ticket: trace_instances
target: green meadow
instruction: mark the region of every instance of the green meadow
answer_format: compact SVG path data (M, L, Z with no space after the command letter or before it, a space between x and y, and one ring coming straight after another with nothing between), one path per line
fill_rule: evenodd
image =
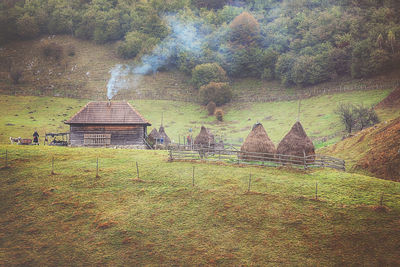
M366 176L327 169L303 170L284 168L265 168L185 162L168 162L168 152L134 150L2 145L0 149L1 156L0 171L0 265L42 266L91 265L123 266L130 265L253 265L273 266L282 265L333 266L342 265L395 266L400 264L399 248L400 184ZM8 168L4 168L4 151L8 149ZM96 178L96 163L99 158L99 177ZM192 174L195 166L195 186L192 186ZM252 176L250 192L248 188L250 172ZM139 179L136 172L136 161L139 167ZM51 162L54 156L54 175Z
M218 122L214 116L208 116L204 107L196 104L178 101L156 100L131 100L130 103L147 119L153 124L150 128L160 126L162 119L168 135L176 142L189 134L191 128L196 136L202 124L208 127L217 136L224 138L227 142L240 144L250 131L253 124L261 122L276 145L290 129L293 124L297 121L299 101L288 101L264 103L232 103L223 107L224 113L224 122ZM10 136L14 137L31 138L33 131L37 129L42 137L45 132L53 132L68 131L68 126L63 123L83 107L90 100L79 100L66 98L0 95L0 143L7 143ZM368 106L376 104L389 94L390 90L372 90L367 92L357 91L331 95L326 95L302 100L300 104L300 120L309 136L314 140L326 139L324 143L318 143L317 146L324 146L338 140L344 129L334 111L340 102L362 103ZM394 115L388 114L378 114L386 118Z

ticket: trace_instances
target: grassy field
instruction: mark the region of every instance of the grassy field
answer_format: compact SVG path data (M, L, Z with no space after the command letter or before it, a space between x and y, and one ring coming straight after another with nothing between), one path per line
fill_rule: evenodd
M8 149L10 169L0 169L0 265L106 265L111 266L144 265L309 265L331 266L336 265L399 265L400 224L400 184L360 175L334 171L329 169L308 171L286 169L245 167L183 162L168 163L166 152L157 151L11 146L0 146L1 153ZM55 161L55 175L51 175L51 159L54 155ZM100 163L99 178L96 178L96 157ZM192 187L192 166L195 166L195 186ZM136 177L135 161L139 164L140 180ZM249 173L252 177L251 191L247 193ZM318 181L318 200L315 200L315 185ZM378 206L382 193L384 208Z
M143 116L153 123L153 127L160 127L162 114L167 133L174 141L178 142L180 136L186 136L191 127L196 135L203 124L210 128L215 135L220 135L234 143L241 143L240 138L245 139L254 123L262 122L271 138L277 145L297 119L298 101L288 101L268 103L232 103L224 107L225 116L223 122L217 122L214 116L207 116L206 110L200 105L185 102L161 100L135 100L130 102L140 111ZM62 122L69 118L88 102L85 100L51 97L13 96L0 95L0 111L2 115L0 119L0 142L5 144L10 136L17 137L30 138L34 130L38 130L42 137L45 132L65 131L69 128ZM354 92L316 97L301 101L301 112L300 119L309 136L316 140L327 136L327 141L316 146L323 146L339 139L343 128L334 112L339 102L363 103L367 105L376 104L388 94L390 90L377 90L364 92ZM391 112L379 111L384 118L394 116Z

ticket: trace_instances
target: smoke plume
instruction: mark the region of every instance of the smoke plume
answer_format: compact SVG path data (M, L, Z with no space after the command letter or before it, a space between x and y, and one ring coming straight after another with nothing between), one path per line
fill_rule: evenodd
M168 64L172 58L176 56L178 52L187 52L196 55L201 54L204 41L204 37L193 22L185 22L173 16L166 16L165 19L170 29L170 34L159 44L154 48L151 54L143 56L139 65L135 66L116 64L110 71L111 77L107 85L107 95L109 99L116 95L118 91L122 89L135 90L140 83L142 75L155 73L159 68ZM132 79L128 78L133 75Z

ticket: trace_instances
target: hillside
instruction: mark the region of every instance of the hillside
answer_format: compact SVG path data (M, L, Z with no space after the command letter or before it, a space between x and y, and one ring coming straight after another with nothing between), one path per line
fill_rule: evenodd
M298 107L298 101L285 101L269 103L232 103L224 106L224 122L217 122L214 116L208 116L205 108L197 104L179 101L155 100L134 100L130 102L156 127L160 126L162 114L164 118L164 124L168 135L176 142L189 134L189 128L193 129L195 136L203 124L209 127L217 137L221 136L226 142L240 144L248 134L253 124L260 122L264 125L271 139L277 144L283 137L297 119ZM18 137L29 138L36 129L42 137L47 132L57 132L69 130L63 122L77 112L89 100L51 97L13 96L0 95L0 111L3 115L0 119L0 143L9 143L9 137ZM343 133L344 127L340 124L339 119L334 112L339 102L346 102L363 103L368 106L376 104L389 94L389 90L370 90L367 95L362 91L358 91L310 98L302 100L300 118L305 129L318 147L326 145L339 140ZM380 116L386 118L393 115L383 110L377 112Z
M3 45L0 50L0 93L12 95L60 96L62 97L105 100L107 92L106 85L111 77L110 70L117 64L139 65L137 61L119 59L113 50L118 43L99 45L92 42L82 40L66 35L57 35L49 36L27 41L16 41ZM383 90L396 88L400 83L398 69L378 76L360 79L345 77L313 86L298 87L294 86L285 86L277 81L267 81L255 78L230 78L233 96L232 102L266 102L298 99L321 95L361 90L365 91L382 89ZM128 89L122 90L116 95L115 99L135 100L140 99L155 99L191 102L199 102L198 91L194 89L190 81L191 77L173 69L159 71L152 75L139 75L140 82L133 84L129 84ZM61 46L62 54L60 59L56 60L43 54L43 47L45 43L53 43ZM9 73L15 68L22 71L18 84L14 84ZM129 74L124 79L134 81L138 79L137 75ZM72 48L74 55L68 55Z
M328 169L305 171L285 169L246 167L175 162L168 164L166 152L129 150L7 146L0 146L1 153L8 148L10 169L0 169L0 250L0 265L76 265L213 265L262 265L267 266L304 264L309 265L385 265L394 266L400 264L399 249L400 184L356 174L333 171ZM96 157L99 157L100 177L96 178ZM139 163L140 179L136 179L135 160ZM249 172L252 176L251 192L247 193ZM54 155L55 175L51 175L51 159ZM192 166L195 166L195 187L192 187ZM315 200L315 185L318 181L318 200ZM384 207L378 206L382 195Z
M115 44L103 45L97 45L92 42L80 40L66 35L62 36L45 36L39 39L15 42L4 45L0 50L0 92L4 94L21 95L52 96L60 96L73 98L96 99L106 99L106 86L110 76L109 72L115 64L128 62L118 58L113 51ZM141 85L137 88L138 94L133 91L130 97L134 98L167 99L172 98L181 99L187 96L187 89L182 74L174 72L163 72L153 76L144 76ZM43 53L43 47L46 42L59 45L62 51L59 61L51 57L46 57ZM10 76L10 72L13 67L22 70L22 76L17 84L14 84ZM74 55L68 55L70 50L74 51ZM182 97L184 91L186 95Z
M396 181L400 181L400 93L400 88L394 91L376 106L377 111L383 111L387 114L389 113L396 118L386 120L372 127L365 129L342 141L327 147L320 150L320 153L330 154L345 159L349 170L371 174L377 177Z

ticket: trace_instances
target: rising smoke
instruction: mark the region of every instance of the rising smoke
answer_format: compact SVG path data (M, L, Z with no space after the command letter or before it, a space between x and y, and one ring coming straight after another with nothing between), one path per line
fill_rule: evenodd
M184 22L172 15L164 17L171 30L170 35L154 48L151 54L143 56L139 65L135 66L116 64L110 71L111 77L107 85L107 95L110 100L116 95L119 90L123 89L136 90L140 82L143 75L155 73L160 67L165 66L172 57L176 56L177 51L184 51L196 55L201 54L204 41L204 36L198 30L195 24L191 22ZM128 78L133 75L132 79Z

